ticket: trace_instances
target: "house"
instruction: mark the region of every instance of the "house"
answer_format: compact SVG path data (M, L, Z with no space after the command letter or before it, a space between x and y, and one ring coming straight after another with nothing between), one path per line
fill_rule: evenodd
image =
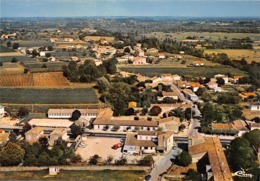
M249 126L250 130L259 129L260 131L260 123L256 123L252 122L253 123L249 123Z
M217 74L213 76L215 77L213 78L217 78L215 79L219 78L223 78L223 79L225 83L226 84L227 84L229 79L228 80L228 76L221 74Z
M0 129L0 146L2 146L6 144L9 140L9 135L11 134L6 132L2 129Z
M213 81L210 82L206 84L208 88L213 89L218 87L218 84L215 82L211 82Z
M158 53L158 58L161 59L165 59L166 57L164 53Z
M132 101L128 103L128 108L136 108L137 106L137 102L133 101Z
M98 59L94 59L94 62L96 66L98 66L102 64L103 63L102 60Z
M72 38L64 38L64 41L67 42L73 42L75 40Z
M193 92L197 92L197 91L202 85L199 83L195 82L191 82L190 85L193 91Z
M75 56L72 56L70 57L72 61L79 61L79 57Z
M68 119L31 119L28 123L33 127L41 127L50 129L57 128L68 128L74 123Z
M49 141L51 146L52 146L56 143L54 142L60 138L65 141L70 137L67 135L67 129L63 128L57 128L53 130L50 134Z
M160 120L159 121L159 128L160 128L164 131L170 131L176 134L179 132L180 120L180 118L172 116L172 117L163 118Z
M142 57L134 57L133 60L133 65L145 65L146 63L146 58Z
M197 162L202 159L207 160L209 164L205 163L205 161L203 162L204 164L205 170L203 174L207 175L206 176L206 180L223 181L233 181L232 176L228 163L219 138L217 137L205 137L198 136L194 137L189 137L188 143L189 142L188 152L191 154L193 162Z
M182 80L178 81L177 80L177 85L178 87L183 89L184 88L189 88L190 87L190 83L186 81L180 81Z
M79 110L81 114L81 117L89 118L93 118L97 117L98 113L99 113L100 109L49 109L47 115L48 113L48 118L61 119L59 118L63 119L67 119L71 118L72 114L75 110Z
M249 105L250 110L254 111L258 110L259 112L260 108L260 101L252 103Z
M223 92L223 89L220 87L213 87L213 91L216 92Z
M161 153L167 152L171 149L174 144L173 136L173 132L150 131L138 131L138 133L137 134L133 133L127 133L126 138L125 144L123 148L123 153L126 154L130 155L137 154L141 155L144 154L155 154L158 152L163 152Z
M56 61L56 58L52 56L48 58L48 61L52 61L50 62Z
M0 104L0 118L4 117L5 111L4 106L1 106Z
M161 101L165 98L168 97L169 97L175 100L178 100L179 96L178 98L179 95L178 92L172 92L174 91L170 92L162 91L162 96L161 97L157 97L158 100Z
M188 98L193 101L197 101L199 99L197 95L192 92L192 90L188 89L183 89L183 92L187 98L188 96Z
M147 49L147 53L158 53L158 49L154 48L149 48L151 49Z
M179 54L175 54L172 56L176 59L182 59L183 57L183 56Z
M194 61L193 60L192 65L197 66L204 66L204 63L200 61Z
M180 81L181 80L181 76L177 75L172 75L172 79L175 81Z
M138 120L133 116L123 116L113 117L113 112L111 109L107 108L105 109L103 109L96 118L93 123L94 129L95 130L108 131L106 130L113 131L133 131L142 130L153 131L157 129L159 123L158 122L158 121Z
M257 97L257 94L255 92L242 92L244 93L240 93L239 95L243 101L244 100L249 98L253 98Z
M44 129L41 127L35 127L25 133L25 140L31 144L32 144L38 141L38 140L44 133Z
M239 79L242 78L246 77L245 76L241 76L239 75L237 76L233 76L233 83L239 83Z

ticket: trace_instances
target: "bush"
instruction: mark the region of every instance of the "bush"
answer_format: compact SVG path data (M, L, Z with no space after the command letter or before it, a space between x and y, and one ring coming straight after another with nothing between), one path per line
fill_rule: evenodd
M126 158L121 158L120 160L116 160L115 163L115 165L126 165L127 163L127 162Z
M150 166L154 164L154 160L152 156L150 155L145 156L143 159L142 158L139 162L139 164L143 166Z

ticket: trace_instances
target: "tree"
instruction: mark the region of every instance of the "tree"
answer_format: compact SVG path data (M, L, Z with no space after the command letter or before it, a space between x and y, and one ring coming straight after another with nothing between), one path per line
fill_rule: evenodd
M43 68L47 68L47 64L43 64L42 67Z
M14 43L13 45L13 49L18 49L20 45L18 44L20 43Z
M11 61L13 63L17 63L18 62L17 58L13 57Z
M184 130L186 126L183 124L182 123L179 127L180 132L181 131Z
M148 155L146 156L139 161L139 164L143 166L152 166L154 164L154 160L152 156L150 155Z
M3 66L3 62L0 62L0 67Z
M105 165L106 163L107 165L111 164L111 163L113 160L114 159L112 155L109 155L105 161Z
M15 143L10 142L6 144L0 152L0 162L2 166L17 166L23 160L25 153L24 149L23 149L18 145Z
M101 157L96 154L97 155L95 155L90 158L88 163L91 165L96 165L101 161Z
M185 117L188 121L189 120L192 118L192 109L190 108L186 108L185 113Z
M129 47L127 47L124 49L124 53L130 53L131 51Z
M44 149L48 148L49 145L48 138L47 139L44 135L44 137L40 137L39 140L38 140L42 147L42 148L46 148Z
M35 57L39 55L39 53L35 50L32 51L32 56Z
M177 101L170 97L166 97L162 99L164 100L162 102L166 104L175 104Z
M204 87L200 87L196 92L197 97L198 96L202 96L204 93L205 91L206 93L206 88Z
M193 169L189 169L187 173L187 180L192 181L196 181L200 180L200 174L194 170Z
M125 113L126 116L130 116L134 114L135 112L136 111L132 108L128 108Z
M109 86L110 85L108 80L103 76L103 77L98 78L97 81L98 88L100 93L101 93L108 90Z
M76 136L81 135L82 135L83 131L82 128L74 124L70 127L71 129L71 133Z
M231 141L230 146L230 150L229 150L231 162L236 171L241 169L241 167L246 170L247 169L249 169L253 167L256 167L256 162L255 164L256 158L256 156L253 149L250 147L250 143L244 138L242 137L238 137Z
M177 158L177 163L180 165L185 167L192 163L192 158L190 154L186 151L182 151L182 152Z
M143 108L141 111L141 113L143 116L147 114L148 113L148 109L147 108Z
M44 55L48 58L51 57L51 53L47 53Z
M127 164L127 162L126 158L121 158L120 160L116 160L115 163L115 165L123 165Z
M218 86L222 87L220 86L225 85L225 80L223 78L219 77L218 76L217 81Z
M78 110L74 110L76 111L73 111L71 118L72 121L74 121L78 120L81 116L81 112Z
M11 47L11 42L9 40L7 43L7 47Z
M243 138L244 138L251 144L249 145L253 146L256 150L260 144L260 138L259 140L260 136L260 130L256 129L249 132L245 132L247 133L243 134Z
M53 47L51 46L49 46L47 47L48 51L53 51Z
M21 107L18 112L17 115L17 116L22 118L28 116L29 114L29 110L27 108L23 107Z
M9 137L9 141L11 142L15 142L17 137L16 133L12 131L11 130Z
M75 155L74 153L70 158L71 162L73 163L77 163L82 161L82 157L78 154Z
M153 106L150 110L150 112L149 112L151 116L158 116L162 111L162 109L158 106Z

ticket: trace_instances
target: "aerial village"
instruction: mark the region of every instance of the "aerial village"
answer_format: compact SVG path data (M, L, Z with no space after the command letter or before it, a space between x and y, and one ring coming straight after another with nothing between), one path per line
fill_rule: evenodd
M154 39L147 38L142 41L130 41L128 37L102 35L99 30L91 28L77 29L51 28L36 32L32 30L17 28L17 31L1 30L1 45L6 51L0 53L0 126L1 166L22 166L99 165L114 165L118 166L133 165L148 168L143 178L147 180L181 180L192 175L195 179L222 181L233 180L235 166L230 167L230 162L247 165L250 173L254 173L255 164L259 164L260 154L259 130L260 126L260 93L259 88L249 81L250 76L240 71L233 71L234 67L214 61L210 55L198 56L191 55L189 48L177 50L173 53L154 45ZM199 40L186 38L181 41L181 46L192 46L196 48L192 51L200 52L210 46L202 36ZM190 76L171 72L172 67L179 70L186 69L193 71L200 70L199 74L186 73ZM239 162L234 162L244 150L239 149L239 144L243 144L249 155ZM18 155L15 161L8 157L10 150L21 151ZM211 76L207 76L202 72L206 69L210 69ZM226 69L234 72L218 72L218 69ZM156 70L169 67L166 71L156 72ZM39 153L29 151L37 148Z

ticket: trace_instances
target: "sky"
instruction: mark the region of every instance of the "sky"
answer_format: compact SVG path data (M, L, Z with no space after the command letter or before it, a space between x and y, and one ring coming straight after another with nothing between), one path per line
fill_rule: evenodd
M186 17L260 17L260 0L249 0L245 1L241 0L189 0L0 0L0 16L3 17L69 17L92 16L163 16Z

